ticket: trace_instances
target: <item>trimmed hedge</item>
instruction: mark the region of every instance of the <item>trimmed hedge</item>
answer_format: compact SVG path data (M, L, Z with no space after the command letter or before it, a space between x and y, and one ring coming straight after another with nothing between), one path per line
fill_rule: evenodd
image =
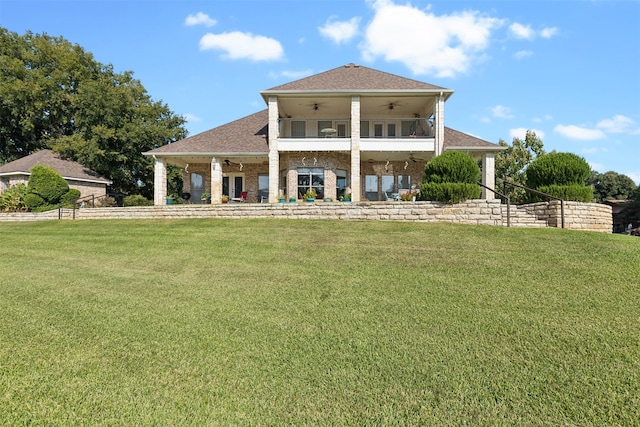
M123 202L125 207L130 206L151 206L153 205L153 201L149 200L143 196L141 195L130 195L125 197Z
M477 184L463 183L456 183L446 182L444 183L422 183L418 197L419 200L426 200L437 201L442 203L453 204L472 199L478 199L481 194L481 189Z
M594 195L593 188L578 184L573 184L571 185L552 185L539 187L538 191L560 198L560 199L588 203L593 201Z
M531 188L538 189L543 186L548 186L555 185L566 186L574 184L585 185L586 181L590 174L591 168L584 158L572 153L565 153L553 152L536 158L528 167L526 171L527 183L526 185Z
M475 184L481 179L481 172L476 161L469 155L465 153L457 151L447 151L435 157L426 164L423 178L423 182L428 183L464 183Z
M23 201L27 209L31 211L35 210L43 206L47 205L45 200L37 194L33 193L29 193L24 196Z
M476 199L480 197L481 189L477 184L481 176L481 171L476 161L468 154L457 151L447 151L435 157L425 165L424 174L418 197L419 200L430 200L450 204L458 203L470 199Z

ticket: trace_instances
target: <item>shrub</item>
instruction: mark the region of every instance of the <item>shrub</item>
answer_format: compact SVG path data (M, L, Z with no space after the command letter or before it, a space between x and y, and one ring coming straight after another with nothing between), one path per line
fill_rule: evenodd
M67 193L63 195L59 202L60 204L64 206L68 206L74 204L76 200L80 197L81 193L80 191L76 189L70 188Z
M428 183L462 183L475 184L481 179L481 173L477 163L472 157L465 153L457 151L446 151L442 154L435 157L426 164L423 178L423 182Z
M58 172L51 168L40 165L36 165L31 169L31 173L28 184L28 192L39 195L46 203L53 205L59 203L60 199L70 190L68 184Z
M27 209L24 203L24 197L27 193L27 187L24 183L20 183L11 187L1 194L0 195L0 211L14 212L23 210Z
M453 204L462 202L466 200L479 198L481 194L481 188L475 183L449 183L451 182L439 183L427 182L421 184L420 192L418 196L418 200L431 200L449 204Z
M537 190L564 200L584 202L592 202L594 197L594 192L593 188L578 184L574 184L570 185L552 185L539 187Z
M117 203L115 198L111 196L105 196L107 197L97 199L96 204L96 206L101 207L113 207L117 206Z
M129 195L124 198L124 206L149 206L153 205L153 201L148 200L148 199L141 195Z
M48 204L45 201L40 195L33 193L29 193L24 196L23 200L25 205L28 210L32 211Z
M590 167L584 158L572 153L563 153L553 152L536 158L529 166L526 171L527 181L527 186L534 189L538 189L543 186L549 186L553 185L566 186L574 184L584 185L590 174Z

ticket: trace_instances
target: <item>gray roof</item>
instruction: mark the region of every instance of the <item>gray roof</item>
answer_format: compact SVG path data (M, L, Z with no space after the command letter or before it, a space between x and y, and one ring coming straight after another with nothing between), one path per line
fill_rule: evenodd
M256 113L173 143L165 145L150 151L144 154L245 154L268 154L268 108Z
M410 91L414 90L435 92L440 91L452 93L452 90L411 79L354 64L348 64L339 67L269 89L263 92L275 92L334 91L355 91L359 92L370 91Z
M457 149L480 150L501 150L505 148L495 143L489 142L479 138L459 131L445 126L444 133L444 149Z
M30 175L31 168L36 165L41 165L49 167L55 170L66 179L70 179L89 182L102 183L109 186L112 182L93 171L76 162L62 158L59 154L55 153L48 149L45 149L0 166L0 175Z

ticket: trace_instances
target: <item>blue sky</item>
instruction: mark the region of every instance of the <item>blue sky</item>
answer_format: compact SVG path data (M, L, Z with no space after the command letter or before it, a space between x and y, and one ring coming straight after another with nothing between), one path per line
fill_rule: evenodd
M98 62L112 64L117 72L132 70L154 99L166 102L173 111L188 118L187 128L192 135L266 108L258 91L349 63L354 63L456 90L445 107L446 125L493 142L522 137L527 129L535 130L547 149L581 154L597 172L615 171L629 176L640 184L640 1L518 1L324 0L224 0L201 1L177 0L154 1L148 0L0 0L0 26L23 35L27 30L61 36L93 53Z

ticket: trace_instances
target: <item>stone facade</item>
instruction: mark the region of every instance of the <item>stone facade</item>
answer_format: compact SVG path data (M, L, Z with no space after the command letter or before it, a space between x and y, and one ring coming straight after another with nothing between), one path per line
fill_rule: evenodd
M62 211L62 219L95 219L188 218L276 218L299 219L352 220L408 221L419 222L446 222L462 224L506 226L505 212L507 207L498 200L472 200L454 205L449 205L433 202L360 202L356 203L320 202L274 203L236 203L213 205L186 204L182 205L142 207L79 209ZM612 233L612 215L610 206L590 203L565 202L565 228L569 229ZM534 204L533 208L534 216L539 223L533 225L514 216L511 220L511 226L534 226L560 227L560 202ZM0 213L0 221L28 221L54 219L60 218L57 210L39 214L25 213Z

